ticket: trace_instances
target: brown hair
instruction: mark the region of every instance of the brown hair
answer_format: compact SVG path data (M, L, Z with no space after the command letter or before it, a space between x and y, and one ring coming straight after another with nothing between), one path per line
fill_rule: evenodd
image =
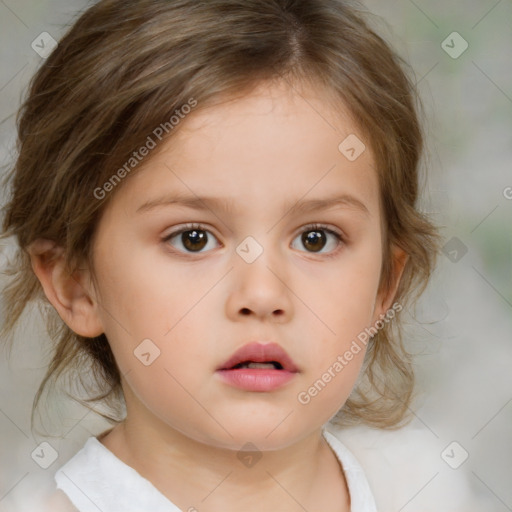
M102 0L83 13L32 79L28 95L18 115L18 157L7 179L12 190L3 221L4 236L15 236L19 249L9 272L11 279L3 291L6 316L4 333L11 333L29 301L37 299L55 345L53 358L34 401L33 412L45 387L63 375L93 378L95 393L88 401L100 400L111 406L111 420L120 421L117 405L122 401L120 375L105 335L92 339L74 334L49 305L31 265L26 247L37 238L48 238L64 249L69 273L85 262L92 271L92 241L100 215L116 191L96 200L93 190L103 187L153 132L193 98L201 108L246 93L265 80L303 81L322 86L347 107L373 151L379 178L385 226L385 245L380 286L387 286L391 277L391 245L401 247L409 256L395 299L403 305L424 290L434 266L438 240L435 228L417 206L419 183L418 165L422 149L422 136L417 113L418 103L414 88L404 70L406 65L371 28L358 8L342 0L159 0ZM410 358L403 345L400 318L382 328L370 341L361 378L337 418L345 424L361 421L373 426L392 428L404 420L412 395L414 378Z

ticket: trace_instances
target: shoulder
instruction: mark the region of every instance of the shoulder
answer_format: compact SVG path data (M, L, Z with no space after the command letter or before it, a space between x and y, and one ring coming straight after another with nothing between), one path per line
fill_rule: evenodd
M66 494L59 489L56 489L54 493L50 495L45 504L45 508L40 512L80 512L74 506L69 499Z
M101 450L98 454L96 446L97 442L94 437L90 437L74 455L58 469L54 475L54 484L56 484L52 490L52 494L48 498L44 512L78 512L86 507L88 503L84 503L83 493L82 489L86 488L86 485L97 472L98 474L101 463Z
M386 431L367 427L350 427L342 428L329 424L328 429L334 435L351 451L360 463L365 473L379 510L398 510L411 500L424 487L429 487L417 497L408 509L415 510L436 510L440 494L446 506L459 507L464 504L474 511L473 503L475 496L464 468L455 473L442 458L442 453L450 440L437 438L429 429L410 425L397 430Z

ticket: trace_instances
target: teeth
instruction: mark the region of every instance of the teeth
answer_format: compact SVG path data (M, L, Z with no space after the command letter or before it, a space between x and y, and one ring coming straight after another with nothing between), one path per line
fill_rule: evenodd
M273 363L261 363L251 362L249 363L245 363L241 366L242 368L261 369L275 369L278 367Z

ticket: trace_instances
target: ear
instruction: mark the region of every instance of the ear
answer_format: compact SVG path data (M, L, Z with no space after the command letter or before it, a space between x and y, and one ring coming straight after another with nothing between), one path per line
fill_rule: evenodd
M58 246L52 241L44 239L37 239L27 249L30 257L33 270L42 285L45 295L56 310L61 318L76 334L86 337L95 337L101 335L104 331L98 312L98 306L87 270L77 270L71 275L65 267L65 256L63 248Z
M402 275L409 256L404 250L396 246L393 246L391 252L391 268L392 266L390 283L387 289L383 287L378 293L374 311L374 317L373 322L375 322L379 319L381 314L385 314L391 306L397 291Z

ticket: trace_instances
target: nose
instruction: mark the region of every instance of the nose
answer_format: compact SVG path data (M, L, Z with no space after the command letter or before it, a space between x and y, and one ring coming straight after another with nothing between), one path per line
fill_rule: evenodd
M235 263L235 267L230 274L230 291L226 305L228 318L239 321L243 317L253 317L263 320L269 320L281 323L289 321L293 315L293 304L291 298L292 293L290 289L289 277L283 264L277 265L276 261L271 261L266 256L266 250L262 255L252 263L248 263L240 258Z

